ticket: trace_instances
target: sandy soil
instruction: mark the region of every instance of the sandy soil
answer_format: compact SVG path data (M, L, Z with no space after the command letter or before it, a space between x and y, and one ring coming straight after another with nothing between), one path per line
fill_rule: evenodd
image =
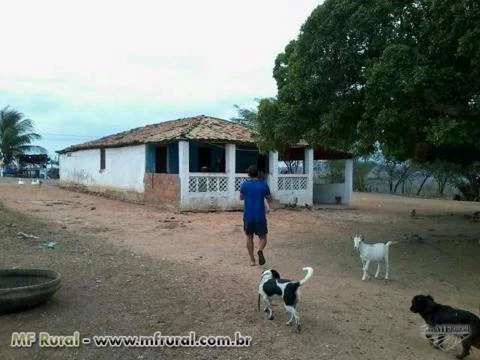
M420 336L421 318L409 311L411 296L420 293L431 293L438 301L480 313L480 223L470 221L467 216L480 209L480 204L361 193L354 194L354 205L348 208L324 207L297 210L277 209L269 214L269 241L265 253L268 266L277 269L283 277L296 279L303 276L302 267L309 265L315 269L314 277L303 287L299 309L303 328L301 335L294 333L284 324L288 318L277 300L275 320L269 321L256 308L256 295L261 267L249 267L242 230L241 212L207 213L178 213L170 209L130 203L61 189L53 184L33 185L18 185L14 179L0 178L0 258L3 268L20 267L50 268L61 272L63 286L48 303L31 310L16 314L3 315L0 333L0 359L163 359L171 358L216 359L453 359L455 354L434 350ZM253 339L249 348L97 348L92 345L83 345L77 348L48 349L35 345L30 348L10 348L9 344L14 331L45 331L55 335L69 335L78 330L83 338L98 335L150 335L159 330L165 335L185 335L194 330L199 335L232 335L237 331ZM361 263L350 238L355 233L362 233L369 242L394 240L400 243L391 247L391 280L361 281ZM20 231L36 235L40 239L18 239L15 234ZM58 242L54 250L39 248L40 244L49 241ZM480 351L474 349L469 359L480 359ZM409 216L414 208L417 216Z

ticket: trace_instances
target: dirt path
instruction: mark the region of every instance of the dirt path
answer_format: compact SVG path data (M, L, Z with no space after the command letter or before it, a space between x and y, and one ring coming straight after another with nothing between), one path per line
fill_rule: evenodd
M303 287L300 309L303 325L302 335L293 334L284 324L288 317L280 306L275 307L277 318L268 322L256 309L256 290L261 269L249 267L244 242L240 212L196 214L181 214L166 210L67 191L46 183L40 187L16 184L12 179L0 179L0 200L5 206L0 213L1 251L0 260L6 268L15 266L55 268L63 274L63 286L51 302L31 311L2 317L4 323L0 338L0 358L144 359L170 358L227 359L254 358L303 359L452 359L454 354L435 352L419 336L421 319L408 311L411 296L428 291L439 301L470 310L478 314L480 303L480 223L471 222L463 216L480 210L480 204L438 200L410 199L401 197L370 194L355 194L353 207L344 210L330 207L312 210L276 210L269 215L270 237L266 252L268 264L287 278L300 278L302 266L311 265L315 270L314 277ZM49 331L53 334L69 334L76 330L86 335L152 335L156 330L168 335L184 335L191 331L211 335L231 335L236 331L254 338L249 349L211 349L189 348L162 349L142 348L116 348L100 349L85 345L76 349L9 349L11 331ZM354 252L350 236L360 232L371 242L391 240L401 241L391 249L392 281L361 282L360 260ZM41 236L40 241L57 241L55 250L38 249L38 243L16 239L17 230ZM475 350L470 359L480 359L480 352ZM417 216L409 216L413 208Z

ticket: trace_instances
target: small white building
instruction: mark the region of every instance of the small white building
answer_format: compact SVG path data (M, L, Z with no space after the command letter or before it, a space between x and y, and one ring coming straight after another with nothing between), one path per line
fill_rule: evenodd
M347 159L345 167L345 184L323 185L320 190L323 196L314 196L326 203L335 203L341 198L342 204L350 204L352 193L352 157L348 153L320 148L312 149L305 146L299 146L288 151L279 158L278 152L271 152L267 155L261 154L256 146L250 129L229 121L202 115L145 126L69 147L59 151L61 184L80 186L92 191L120 193L127 197L153 202L174 201L182 211L194 210L241 209L242 203L239 199L240 184L247 179L246 169L253 164L263 173L270 187L273 197L281 203L296 203L300 206L314 204L313 159ZM279 174L279 161L294 160L303 161L303 174Z

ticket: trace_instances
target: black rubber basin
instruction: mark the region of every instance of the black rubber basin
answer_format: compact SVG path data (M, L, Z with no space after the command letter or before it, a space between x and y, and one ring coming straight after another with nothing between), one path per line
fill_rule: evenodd
M7 270L0 270L0 314L22 311L36 306L48 300L60 287L61 277L59 273L51 270L33 269L9 269Z

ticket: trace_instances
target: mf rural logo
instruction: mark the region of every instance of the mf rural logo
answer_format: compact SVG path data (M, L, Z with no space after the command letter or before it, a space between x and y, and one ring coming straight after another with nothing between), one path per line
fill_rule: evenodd
M471 334L469 325L441 325L431 326L426 324L421 327L421 336L430 342L432 346L443 351L449 351L455 349L466 338Z

